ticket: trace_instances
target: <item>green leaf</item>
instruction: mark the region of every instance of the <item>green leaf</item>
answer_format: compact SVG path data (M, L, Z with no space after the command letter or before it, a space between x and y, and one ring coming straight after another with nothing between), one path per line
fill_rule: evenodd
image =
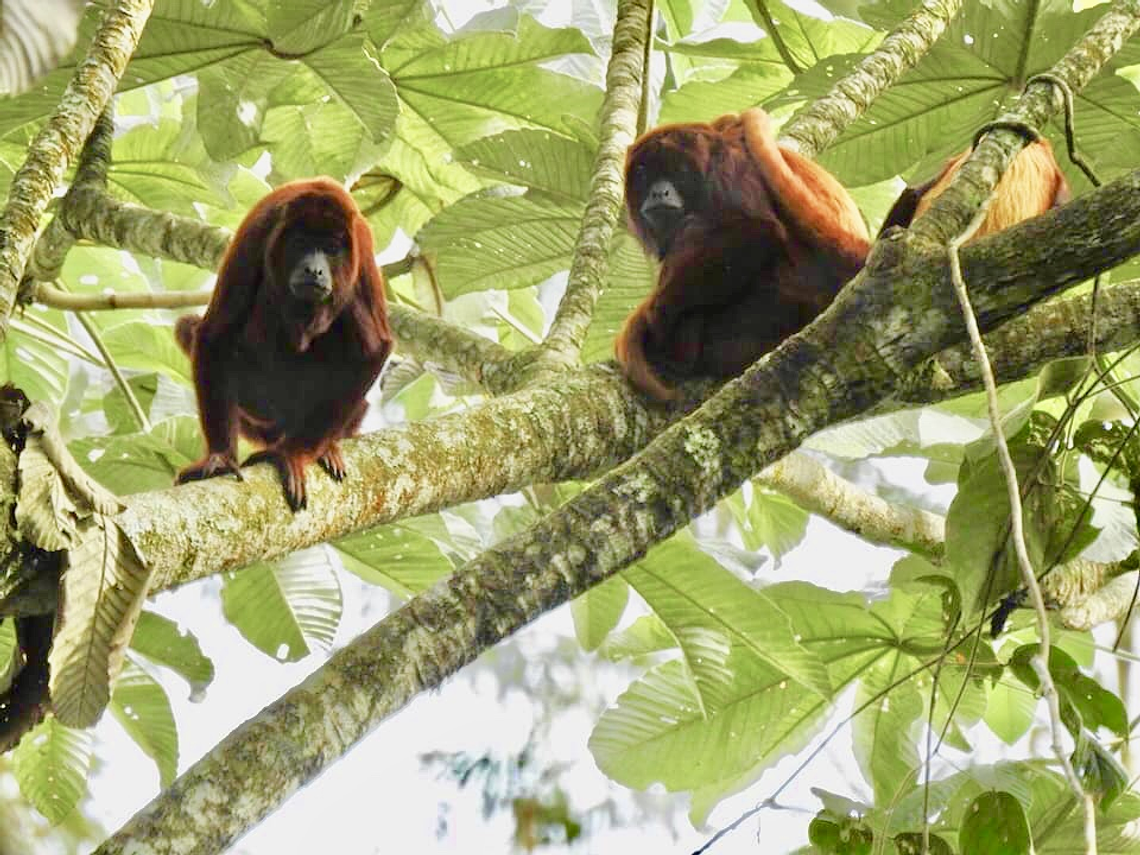
M417 236L425 257L434 265L439 283L448 299L477 290L518 288L537 284L556 272L568 268L581 217L581 208L527 197L485 198L471 197L449 207L434 218Z
M202 202L225 207L230 201L225 192L225 183L232 168L215 164L209 157L199 135L189 133L195 112L188 110L183 120L161 119L155 124L147 123L136 126L115 140L112 165L108 172L108 185L116 198L161 211L170 211L197 218Z
M901 790L912 784L920 763L917 742L925 706L924 699L915 682L911 681L892 687L892 683L919 664L910 657L897 655L883 658L864 674L855 701L856 709L874 698L879 699L859 714L852 723L854 756L865 778L874 788L876 804L888 804L893 802Z
M110 705L111 712L134 742L155 762L159 772L161 788L168 787L177 775L179 750L177 729L168 697L161 685L135 663L128 660L116 682Z
M1087 734L1078 739L1072 758L1074 768L1081 780L1083 789L1094 796L1103 810L1109 807L1128 789L1131 777L1129 773L1114 756Z
M374 142L382 142L392 134L399 109L394 84L380 64L375 49L363 33L351 33L306 57L304 61L324 83L356 117Z
M312 547L291 554L273 566L262 563L252 565L237 573L227 574L222 591L223 610L226 617L256 648L279 661L294 662L308 655L314 646L328 650L334 638L342 610L341 589L332 558L334 553L325 547Z
M478 173L502 182L529 188L560 204L578 206L585 203L594 166L596 146L543 130L516 130L485 137L461 147L456 153L456 159Z
M623 230L615 236L611 250L607 284L595 307L582 353L583 360L593 362L614 359L614 339L631 311L650 293L656 282L658 270L633 237Z
M140 615L130 646L135 651L155 663L171 669L189 683L191 700L200 700L214 677L215 669L211 659L204 654L195 635L189 631L181 629L175 622L161 615L145 610Z
M1034 720L1037 707L1037 697L1022 684L1016 682L1008 675L1003 675L1002 679L989 689L989 701L985 715L985 722L992 732L1009 745L1013 745L1028 732Z
M770 97L785 87L792 77L777 60L753 66L743 66L723 79L712 81L696 80L664 95L658 120L661 124L678 122L709 121L722 114L738 112Z
M777 561L801 543L806 535L810 514L782 495L766 489L755 487L748 509L747 521L748 525L745 535L747 548L753 551L766 546Z
M199 94L197 105L197 125L206 149L213 158L223 160L235 158L259 143L270 91L295 69L292 64L282 62L270 55L259 51L249 51L203 69L197 75Z
M270 0L266 7L267 33L276 53L297 55L310 52L345 34L352 24L354 0Z
M180 75L192 73L243 51L262 50L266 34L263 14L255 3L248 0L204 4L196 0L157 0L129 66L119 82L119 92L125 92ZM18 98L7 100L0 121L0 136L5 136L15 128L43 117L56 107L65 88L77 69L73 60L60 65L31 90ZM93 3L87 5L80 27L80 33L73 58L83 56L103 16L105 4Z
M46 551L57 551L70 548L77 536L78 509L64 485L63 480L44 450L44 437L35 433L30 433L18 460L19 482L20 486L14 514L19 533L34 545Z
M170 328L138 321L124 324L107 331L104 336L104 343L120 367L149 371L157 371L191 385L189 359L177 346Z
M401 596L409 597L426 589L453 571L454 566L436 540L410 527L405 522L383 526L335 540L332 544L342 558L345 568L372 584L377 584Z
M671 791L689 789L737 775L761 762L766 766L801 747L820 725L827 705L798 683L758 678L755 659L743 657L729 667L742 686L752 685L753 691L735 693L736 701L707 719L701 712L701 701L681 662L673 661L654 668L619 697L616 704L603 714L590 738L589 748L603 773L623 784L640 790L658 782Z
M1075 660L1060 648L1054 646L1050 649L1049 670L1059 694L1063 712L1065 706L1071 706L1079 715L1083 726L1093 731L1100 727L1104 727L1121 738L1126 737L1129 731L1127 711L1122 701L1118 696L1101 686L1098 681L1082 673ZM1040 684L1029 660L1039 652L1039 645L1028 644L1017 648L1010 660L1010 667L1020 680L1035 692Z
M339 100L322 98L301 106L289 105L274 107L267 111L262 129L262 140L273 150L273 167L270 178L274 184L315 175L328 175L340 179L357 169L360 151L366 140L366 132L357 115ZM299 68L294 76L299 78L313 73Z
M60 721L73 727L87 727L98 721L110 698L111 685L121 669L124 655L146 596L150 580L150 570L124 531L111 519L96 516L79 526L77 543L69 550L61 585L61 605L49 658L51 675L50 690L53 711Z
M629 597L629 586L621 576L615 576L592 588L571 602L571 613L577 637L584 650L589 651L597 650L617 625L626 607Z
M541 64L572 54L594 54L588 40L576 28L549 29L522 14L515 32L469 31L448 39L434 29L413 29L392 38L381 55L405 106L455 149L489 134L513 128L543 128L572 135L572 124L563 117L595 116L601 101L601 91L586 82L542 68Z
M87 472L118 495L127 495L153 489L163 489L172 485L178 469L197 457L201 451L202 443L197 419L188 416L168 419L155 425L151 434L147 435L135 433L101 437L93 436L71 442L68 447Z
M778 680L787 677L822 695L830 693L831 685L825 668L818 658L797 643L791 623L765 593L748 587L696 547L690 534L682 532L652 548L646 557L624 571L625 578L678 638L707 708L711 711L734 699L720 695L734 675L724 669L729 650L738 647L757 659L758 670L768 669Z
M92 757L92 735L86 731L67 727L50 716L25 736L11 754L12 771L20 787L21 794L52 824L59 824L70 814L86 791L86 781Z
M612 661L631 659L678 648L677 640L657 615L650 614L640 617L624 630L610 634L598 649L600 655Z
M978 797L971 805L960 833L960 840L963 855L1030 855L1033 849L1029 823L1021 803L1009 793L992 791Z
M14 316L0 344L0 377L22 389L32 401L43 401L58 405L63 401L68 382L69 371L67 354L59 345L60 338L67 342L66 324L61 312L33 306L26 311L35 318L36 323ZM59 337L44 328L59 330Z

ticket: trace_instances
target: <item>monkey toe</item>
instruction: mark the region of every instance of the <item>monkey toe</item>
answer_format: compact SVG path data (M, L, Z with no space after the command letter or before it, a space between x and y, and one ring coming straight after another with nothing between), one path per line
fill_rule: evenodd
M263 462L272 464L279 474L287 503L294 513L307 507L307 496L305 478L303 470L304 461L270 449L264 449L250 455L242 465L249 465Z
M227 473L233 474L238 480L243 480L237 461L232 455L223 453L213 453L208 455L200 461L184 468L178 473L175 483L182 484L192 481L201 480Z
M342 481L346 476L347 472L347 468L338 446L333 443L318 459L319 465L336 481Z

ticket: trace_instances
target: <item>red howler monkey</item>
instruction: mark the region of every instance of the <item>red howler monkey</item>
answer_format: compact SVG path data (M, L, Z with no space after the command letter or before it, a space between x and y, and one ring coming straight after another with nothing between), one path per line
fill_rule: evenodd
M836 179L813 161L777 145L766 113L758 108L705 123L667 125L647 132L630 147L626 163L626 205L631 227L643 246L662 262L655 290L631 313L615 343L616 356L630 382L659 400L673 399L675 381L693 376L732 377L818 316L844 284L861 269L870 246L865 224L856 205Z
M1069 186L1056 161L1050 143L1042 137L1023 148L1010 164L995 188L986 216L971 240L1004 229L1021 221L1040 215L1051 208L1067 203L1071 197ZM908 227L914 219L923 214L945 189L972 151L972 147L949 159L933 180L919 186L906 188L889 211L879 232L880 237L890 226Z
M294 511L306 507L305 464L315 460L338 482L346 472L337 441L355 433L366 411L365 395L379 373L392 347L382 276L374 261L371 230L348 192L332 179L318 178L283 184L260 200L241 223L223 259L212 298L203 317L183 316L175 326L176 340L191 358L206 455L178 473L177 484L232 471L241 478L235 452L239 433L263 447L244 462L271 461L279 471L288 503Z

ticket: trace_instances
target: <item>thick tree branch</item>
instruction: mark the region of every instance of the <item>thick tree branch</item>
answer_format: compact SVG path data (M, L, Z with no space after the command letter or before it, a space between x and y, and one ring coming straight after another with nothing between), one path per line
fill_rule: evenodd
M6 336L8 321L41 218L67 167L81 147L110 98L131 57L153 5L153 0L122 0L107 9L83 60L65 89L59 105L28 148L28 157L13 178L7 204L0 216L0 341Z

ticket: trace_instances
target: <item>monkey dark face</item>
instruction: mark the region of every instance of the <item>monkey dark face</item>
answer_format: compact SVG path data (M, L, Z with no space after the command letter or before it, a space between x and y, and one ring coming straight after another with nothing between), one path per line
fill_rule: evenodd
M332 267L326 254L321 249L312 249L300 255L294 262L286 264L288 290L294 297L304 302L323 302L331 298L333 287Z
M659 179L650 186L638 211L661 256L665 255L673 238L686 214L685 200L676 185L670 179Z
M627 209L635 229L645 244L660 260L667 254L675 238L686 222L704 209L707 194L698 171L688 158L669 151L650 151L632 160L627 175Z
M300 303L308 305L325 303L333 299L336 288L336 272L345 266L347 245L344 235L338 231L299 227L294 227L280 234L275 269L278 282L289 296Z

